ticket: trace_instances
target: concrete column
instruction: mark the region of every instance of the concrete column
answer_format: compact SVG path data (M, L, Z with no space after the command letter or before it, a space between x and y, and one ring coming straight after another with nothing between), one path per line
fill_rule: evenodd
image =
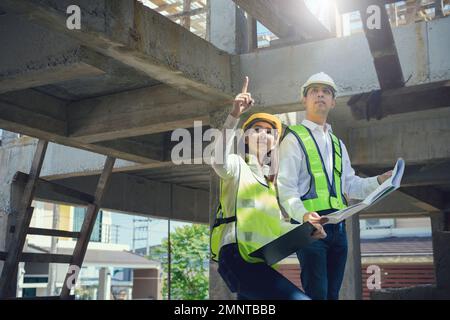
M209 276L209 298L212 300L229 300L236 299L236 295L231 292L226 285L217 271L218 266L217 262L210 261ZM214 223L215 215L215 210L217 207L219 200L219 191L220 179L211 167L210 190L210 227ZM217 128L221 128L229 112L229 108L224 108L224 109L215 113L210 115L210 119L211 127Z
M23 194L24 184L13 183L14 176L17 171L29 172L35 147L32 143L27 143L26 146L18 145L14 144L16 135L10 132L3 131L3 137L7 137L0 148L0 251L7 251L9 240L12 234L10 231L15 224L15 217L14 213L18 210L18 205L21 200ZM10 282L10 287L6 296L15 298L17 290L17 278L13 277ZM0 261L0 275L3 268L3 261Z
M450 212L438 212L434 213L430 213L432 232L433 253L436 281L436 286L439 292L445 293L447 297L450 293L450 224Z
M346 227L348 243L348 254L344 277L343 283L341 289L339 298L347 300L362 300L362 286L361 263L360 234L359 217L358 214L346 220Z
M233 1L229 0L211 0L209 6L210 6L209 29L209 41L218 48L232 54L239 54L249 51L248 45L250 42L248 35L249 25L251 18L246 16L245 12L237 7Z
M101 267L99 273L99 279L98 296L98 300L110 300L111 292L111 275L110 271L108 267Z
M4 186L1 192L0 199L0 250L7 252L11 239L12 234L10 231L15 225L16 216L14 214L18 209L18 205L21 199L25 185L11 184L13 177L9 175L10 171L6 177L1 174L0 181L0 185ZM20 274L18 275L16 270L15 276L11 278L9 285L10 285L5 295L7 297L15 297L17 292L18 281ZM4 261L0 261L0 275L3 268ZM1 171L5 169L2 165Z

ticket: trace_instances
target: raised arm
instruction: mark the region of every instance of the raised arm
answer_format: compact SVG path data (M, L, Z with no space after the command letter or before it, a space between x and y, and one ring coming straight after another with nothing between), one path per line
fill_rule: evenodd
M236 133L235 131L241 115L250 109L254 102L255 101L251 98L251 94L247 92L249 82L249 78L245 77L244 83L242 88L242 92L235 97L232 109L224 124L222 131L221 139L217 139L214 147L214 151L211 163L214 170L222 179L229 179L236 176L238 172L239 163L237 157L232 157L232 153L233 140Z

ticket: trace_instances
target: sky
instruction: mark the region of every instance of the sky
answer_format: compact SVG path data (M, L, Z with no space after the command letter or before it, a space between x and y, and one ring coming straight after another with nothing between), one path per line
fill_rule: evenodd
M132 249L133 241L133 219L137 219L142 220L144 217L112 212L111 214L112 224L118 226L118 243L129 245L130 249ZM152 218L149 227L149 246L160 244L163 238L167 238L168 221L164 219L158 219ZM192 224L178 221L171 221L171 229L172 233L177 227L188 225ZM145 247L147 241L143 240L138 240L135 247L140 248ZM136 237L143 238L145 237L145 231L137 231ZM135 226L141 226L145 225L145 222L137 222Z

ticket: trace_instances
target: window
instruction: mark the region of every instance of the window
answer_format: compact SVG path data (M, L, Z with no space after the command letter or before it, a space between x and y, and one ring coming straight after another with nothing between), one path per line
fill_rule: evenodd
M73 229L75 232L79 232L83 223L86 213L87 209L85 208L76 207L74 210L73 225ZM102 228L102 217L103 215L101 210L100 210L97 217L91 236L90 241L97 242L101 242Z

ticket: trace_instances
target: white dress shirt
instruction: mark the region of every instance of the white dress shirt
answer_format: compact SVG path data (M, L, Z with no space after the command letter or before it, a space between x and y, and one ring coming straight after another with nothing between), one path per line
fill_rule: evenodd
M308 212L300 198L308 192L310 183L310 177L307 168L306 157L296 137L290 132L285 136L280 145L280 163L277 181L277 187L280 204L286 213L291 217L297 221L302 222L304 214ZM376 176L368 178L361 178L355 175L355 172L351 165L348 153L346 147L340 139L342 151L342 191L348 198L355 199L363 199L379 186ZM332 181L333 167L333 152L331 136L329 134L332 130L329 124L322 126L308 120L305 120L301 123L310 130L319 147L319 151L322 156L326 169L326 174L330 177L329 181Z

